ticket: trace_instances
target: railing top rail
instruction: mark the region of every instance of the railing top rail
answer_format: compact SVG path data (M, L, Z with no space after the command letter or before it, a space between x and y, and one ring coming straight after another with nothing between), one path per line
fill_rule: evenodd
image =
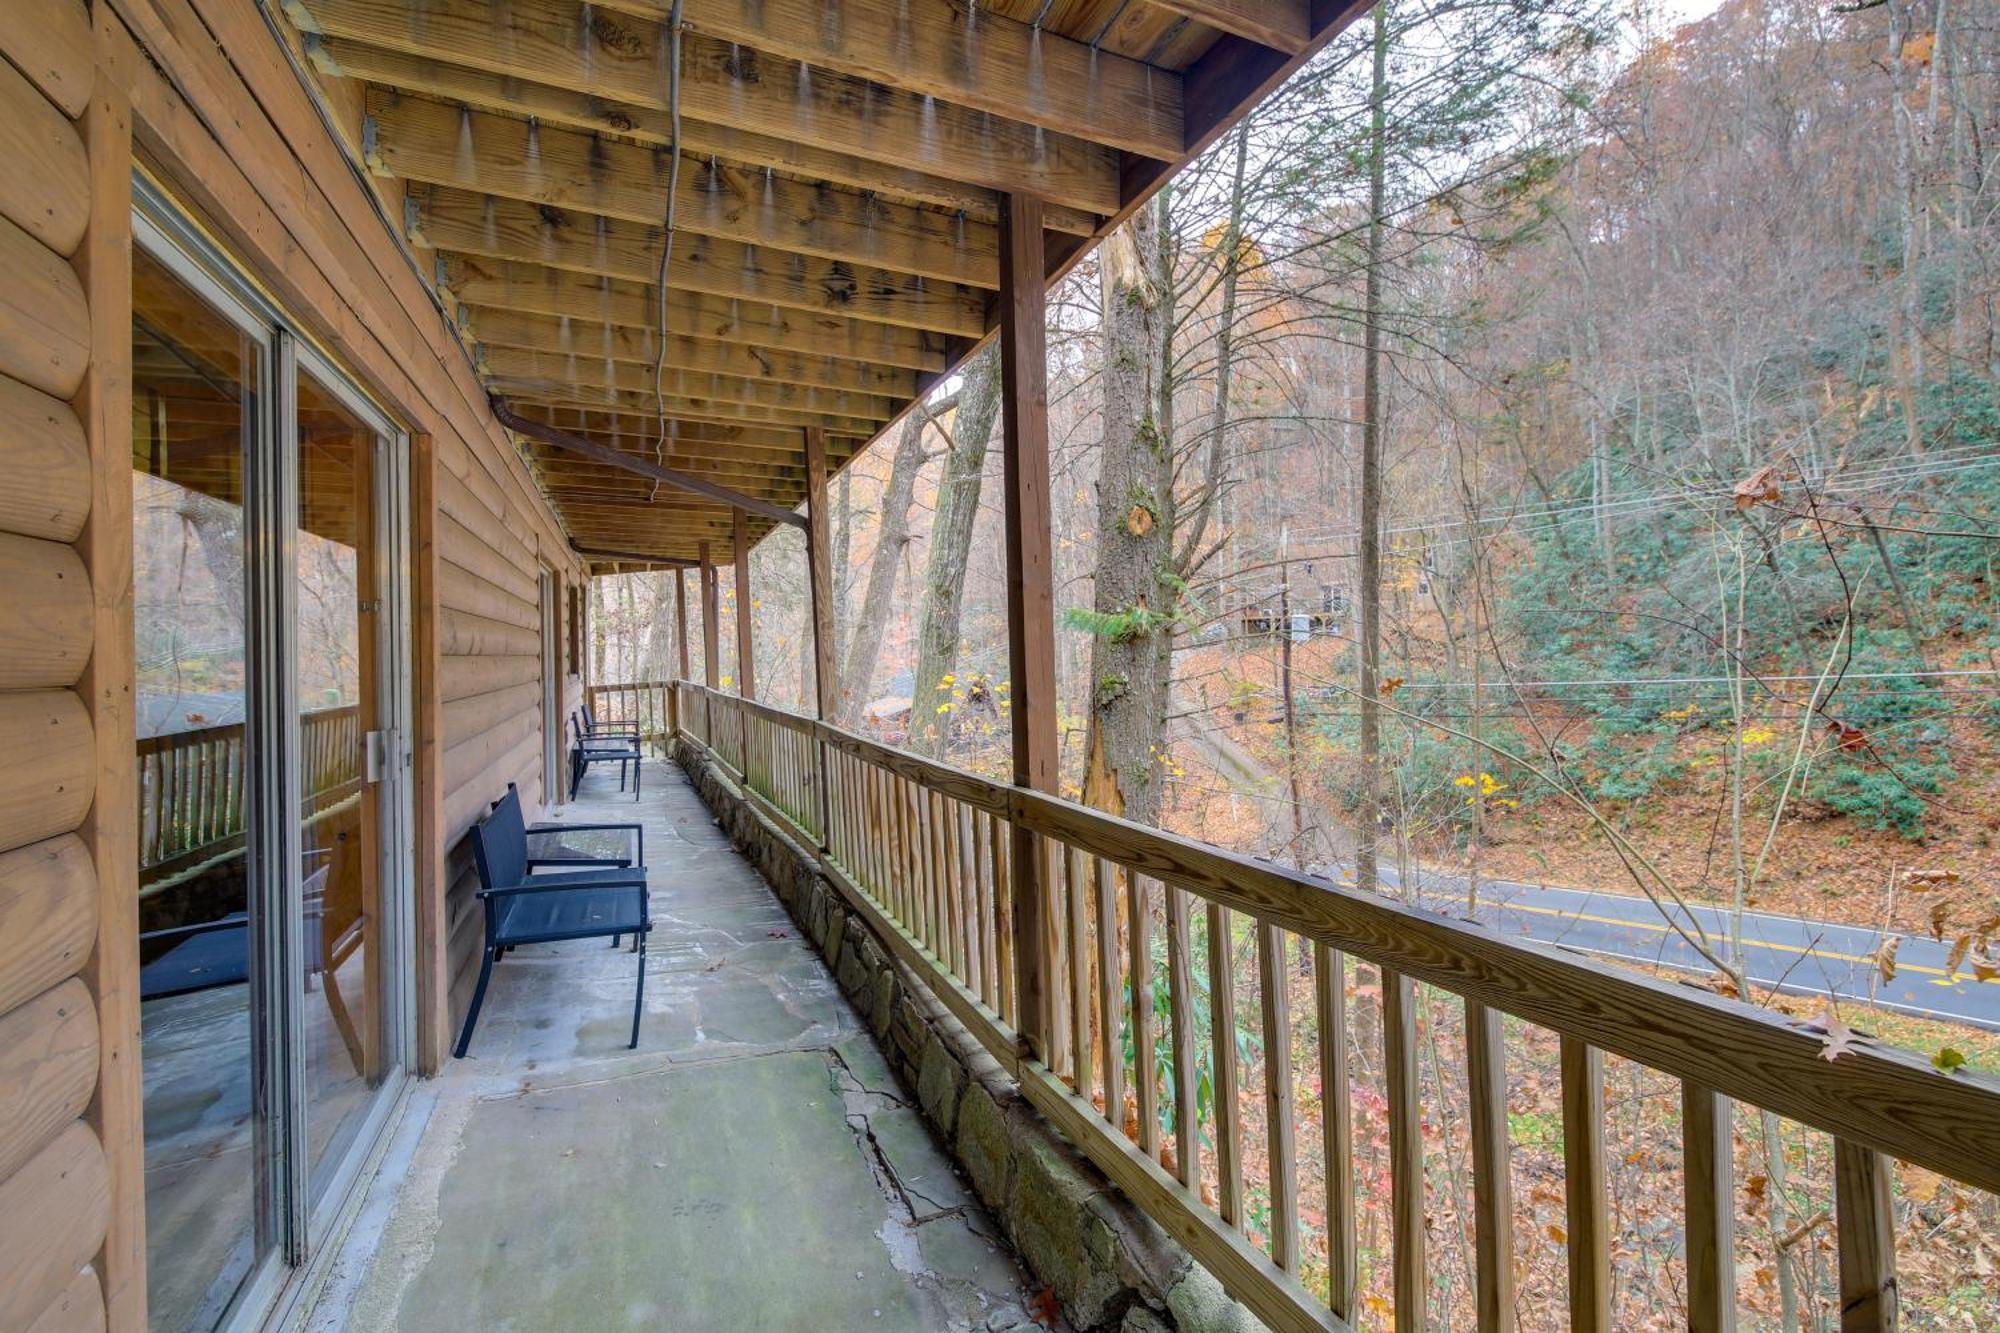
M140 755L151 754L214 740L230 739L242 733L244 724L240 721L217 724L137 738L136 751ZM359 704L348 704L302 712L302 719L308 722L333 720L343 714L358 714Z
M1962 1071L1941 1073L1913 1054L1861 1040L1829 1062L1823 1032L1706 990L1572 957L1480 926L1301 875L1283 868L883 746L843 729L683 682L681 687L729 700L934 790L1237 911L1666 1073L1989 1191L2000 1192L2000 1081Z

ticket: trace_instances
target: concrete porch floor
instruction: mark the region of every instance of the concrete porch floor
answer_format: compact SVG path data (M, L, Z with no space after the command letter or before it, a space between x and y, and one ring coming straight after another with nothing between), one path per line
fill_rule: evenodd
M991 1330L1030 1328L1031 1283L905 1096L846 999L763 879L733 849L676 766L647 763L644 799L635 805L600 766L562 817L576 822L637 818L644 822L654 921L640 1048L627 1051L635 955L597 940L526 948L498 962L470 1055L413 1090L305 1325L316 1333L402 1329Z

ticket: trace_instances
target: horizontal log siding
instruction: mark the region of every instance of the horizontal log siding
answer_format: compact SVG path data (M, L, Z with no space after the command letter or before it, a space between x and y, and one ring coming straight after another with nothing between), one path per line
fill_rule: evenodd
M96 622L92 580L77 546L93 506L90 451L80 413L86 411L93 331L80 252L91 215L91 175L81 115L89 108L92 42L88 18L79 0L44 0L0 20L0 263L9 276L0 289L0 587L0 820L0 1328L104 1329L104 1296L92 1266L104 1244L111 1207L111 1174L100 1136L85 1117L99 1082L100 1016L83 978L99 927L99 875L88 843L76 833L92 809L98 764L92 713L76 690L90 658Z
M531 807L542 803L538 575L544 565L568 580L583 573L522 461L493 418L463 350L261 16L246 0L110 0L113 12L153 66L134 80L135 133L174 191L206 215L205 221L314 335L413 430L427 436L428 480L412 489L433 498L420 581L435 599L414 618L429 638L415 647L433 666L418 673L434 694L418 704L433 731L418 738L420 827L435 829L434 845L420 849L419 986L427 1064L470 994L467 964L479 948L465 833L489 802L514 781Z

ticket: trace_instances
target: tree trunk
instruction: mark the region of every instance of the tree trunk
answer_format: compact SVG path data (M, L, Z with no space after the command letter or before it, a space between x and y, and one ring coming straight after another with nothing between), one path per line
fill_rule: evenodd
M1926 380L1922 316L1919 225L1922 208L1918 193L1917 133L1911 108L1904 48L1915 22L1914 0L1887 0L1889 27L1887 58L1893 98L1891 113L1895 134L1895 172L1900 199L1901 265L1898 322L1904 345L1903 407L1907 447L1914 456L1924 452L1920 421L1920 399Z
M929 544L912 701L910 744L921 753L941 754L949 737L951 718L948 710L941 710L953 691L944 678L956 673L964 588L972 536L982 488L984 465L999 406L1000 377L996 344L991 344L966 364L950 449L946 454Z
M1161 419L1161 327L1168 289L1159 270L1161 201L1138 211L1102 248L1102 432L1096 523L1098 551L1093 604L1085 802L1144 824L1157 824L1161 808L1162 747L1170 674L1172 630L1180 586L1173 569L1172 457L1167 422Z
M1361 789L1357 812L1356 885L1365 894L1376 890L1381 801L1380 744L1381 497L1382 493L1381 458L1382 262L1385 235L1388 0L1382 0L1374 9L1373 52L1370 104L1370 212L1367 236L1364 305L1359 537L1359 737Z
M881 502L876 546L871 557L866 586L840 678L839 717L844 724L853 725L869 696L883 638L887 629L899 562L911 537L908 517L917 478L923 463L922 438L927 418L919 411L908 415L900 431Z

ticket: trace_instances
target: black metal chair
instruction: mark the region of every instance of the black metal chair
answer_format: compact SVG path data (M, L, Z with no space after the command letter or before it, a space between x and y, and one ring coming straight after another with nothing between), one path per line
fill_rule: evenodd
M642 739L637 722L616 721L600 723L595 717L592 709L587 703L580 706L580 713L583 733L592 739L609 741L624 740L634 745L639 744Z
M571 752L571 798L575 799L581 780L592 763L615 762L619 764L620 790L625 790L626 764L632 765L632 789L635 802L639 799L643 757L636 730L591 732L576 711L572 711L571 720L574 736Z
M643 854L643 828L633 823L524 825L517 791L511 783L507 793L473 829L475 863L481 886L478 895L484 906L486 937L480 974L453 1056L465 1056L483 1001L494 962L509 950L527 944L610 936L615 949L626 933L634 934L638 968L630 1046L636 1048L642 1014L646 942L652 928ZM576 845L580 834L630 835L630 854L594 855ZM558 873L536 873L555 867Z

